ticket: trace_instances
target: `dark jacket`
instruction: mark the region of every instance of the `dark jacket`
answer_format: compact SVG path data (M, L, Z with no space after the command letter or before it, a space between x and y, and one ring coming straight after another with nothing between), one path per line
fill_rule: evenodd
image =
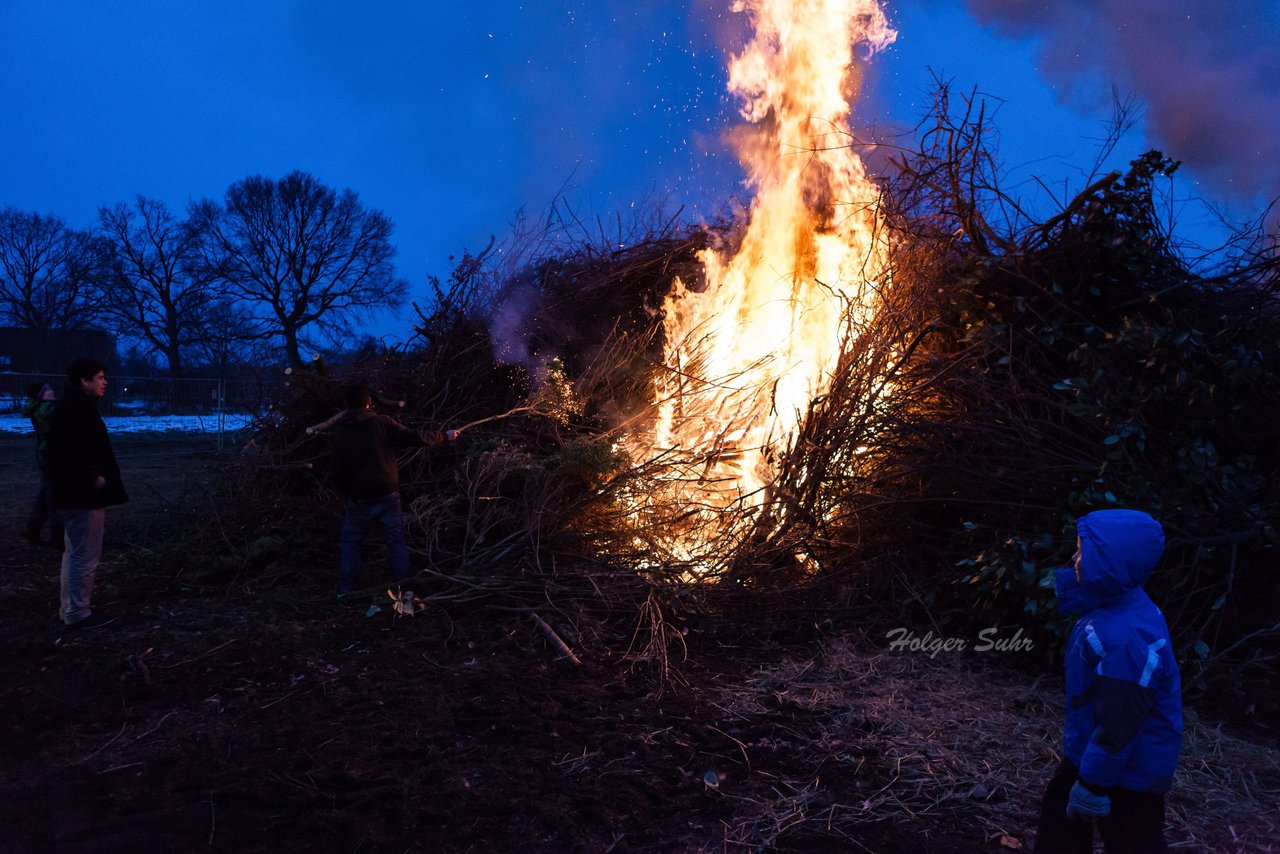
M55 402L36 398L28 398L24 403L22 414L30 419L35 433L36 441L36 455L38 468L42 472L48 471L48 441L50 417L55 406Z
M1119 787L1140 792L1164 793L1170 789L1180 749L1182 722L1180 677L1164 616L1141 587L1164 551L1164 534L1158 523L1145 513L1129 510L1110 510L1093 512L1079 520L1081 582L1077 583L1073 569L1057 570L1056 577L1060 611L1083 613L1069 636L1065 664L1067 706L1063 753L1079 770L1079 779L1093 788Z
M397 492L399 483L395 447L429 446L445 441L442 433L423 433L404 427L390 417L365 410L348 415L331 431L335 460L335 478L342 493L351 500L364 501L385 497Z
M61 509L96 509L123 503L128 500L105 424L98 410L97 402L83 393L79 387L69 384L63 399L57 402L50 416L48 444L49 473L52 479L55 505ZM97 477L103 477L107 483L101 488L95 486Z

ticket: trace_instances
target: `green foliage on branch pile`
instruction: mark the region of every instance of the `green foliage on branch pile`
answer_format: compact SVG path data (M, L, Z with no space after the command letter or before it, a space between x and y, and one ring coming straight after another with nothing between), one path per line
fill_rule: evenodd
M1276 535L1270 524L1280 509L1275 481L1276 449L1266 425L1275 423L1275 390L1280 387L1280 330L1273 265L1260 276L1203 278L1193 273L1172 248L1152 206L1153 182L1178 166L1154 151L1135 161L1127 175L1110 177L1004 254L960 256L938 292L939 332L929 343L929 368L914 375L931 389L914 418L916 463L934 468L929 487L946 508L937 521L955 526L972 551L959 562L964 599L980 606L984 619L1036 628L1050 641L1070 625L1055 613L1051 568L1070 564L1076 518L1094 510L1123 507L1147 510L1164 524L1171 546L1148 588L1164 608L1184 645L1211 654L1210 633L1222 627L1224 607L1245 576L1264 572Z

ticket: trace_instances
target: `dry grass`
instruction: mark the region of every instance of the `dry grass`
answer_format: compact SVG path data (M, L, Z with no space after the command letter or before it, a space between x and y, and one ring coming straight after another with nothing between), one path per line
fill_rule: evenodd
M975 658L869 649L865 642L835 641L815 658L788 658L762 669L742 684L719 686L713 703L732 719L759 720L783 707L806 713L791 734L782 736L788 750L799 752L788 773L756 772L767 782L773 797L742 797L726 838L731 844L773 844L811 838L858 839L858 826L886 821L905 824L968 818L992 841L1010 838L1030 847L1043 788L1060 758L1062 701L1059 681L998 670ZM1226 852L1266 852L1278 850L1275 804L1280 803L1280 749L1236 737L1188 712L1183 753L1168 810L1167 836L1175 850ZM744 756L771 746L757 742L743 744ZM844 783L833 791L825 779L829 777Z

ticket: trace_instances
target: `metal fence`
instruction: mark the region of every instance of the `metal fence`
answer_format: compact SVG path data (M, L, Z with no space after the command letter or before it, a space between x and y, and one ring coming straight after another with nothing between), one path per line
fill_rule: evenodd
M152 418L157 429L172 429L184 418L202 432L217 433L220 446L223 433L233 432L251 416L265 410L279 386L275 381L244 379L143 377L109 375L106 395L101 403L103 417L130 418L143 430ZM10 416L20 413L30 388L36 384L49 384L59 398L63 397L66 375L31 373L0 373L0 413Z

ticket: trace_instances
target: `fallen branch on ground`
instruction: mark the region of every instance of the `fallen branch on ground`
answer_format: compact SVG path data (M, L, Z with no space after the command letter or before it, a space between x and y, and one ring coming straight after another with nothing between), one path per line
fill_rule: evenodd
M526 613L548 639L560 652L562 656L576 666L581 666L582 662L559 636L550 625L535 612L529 609Z

